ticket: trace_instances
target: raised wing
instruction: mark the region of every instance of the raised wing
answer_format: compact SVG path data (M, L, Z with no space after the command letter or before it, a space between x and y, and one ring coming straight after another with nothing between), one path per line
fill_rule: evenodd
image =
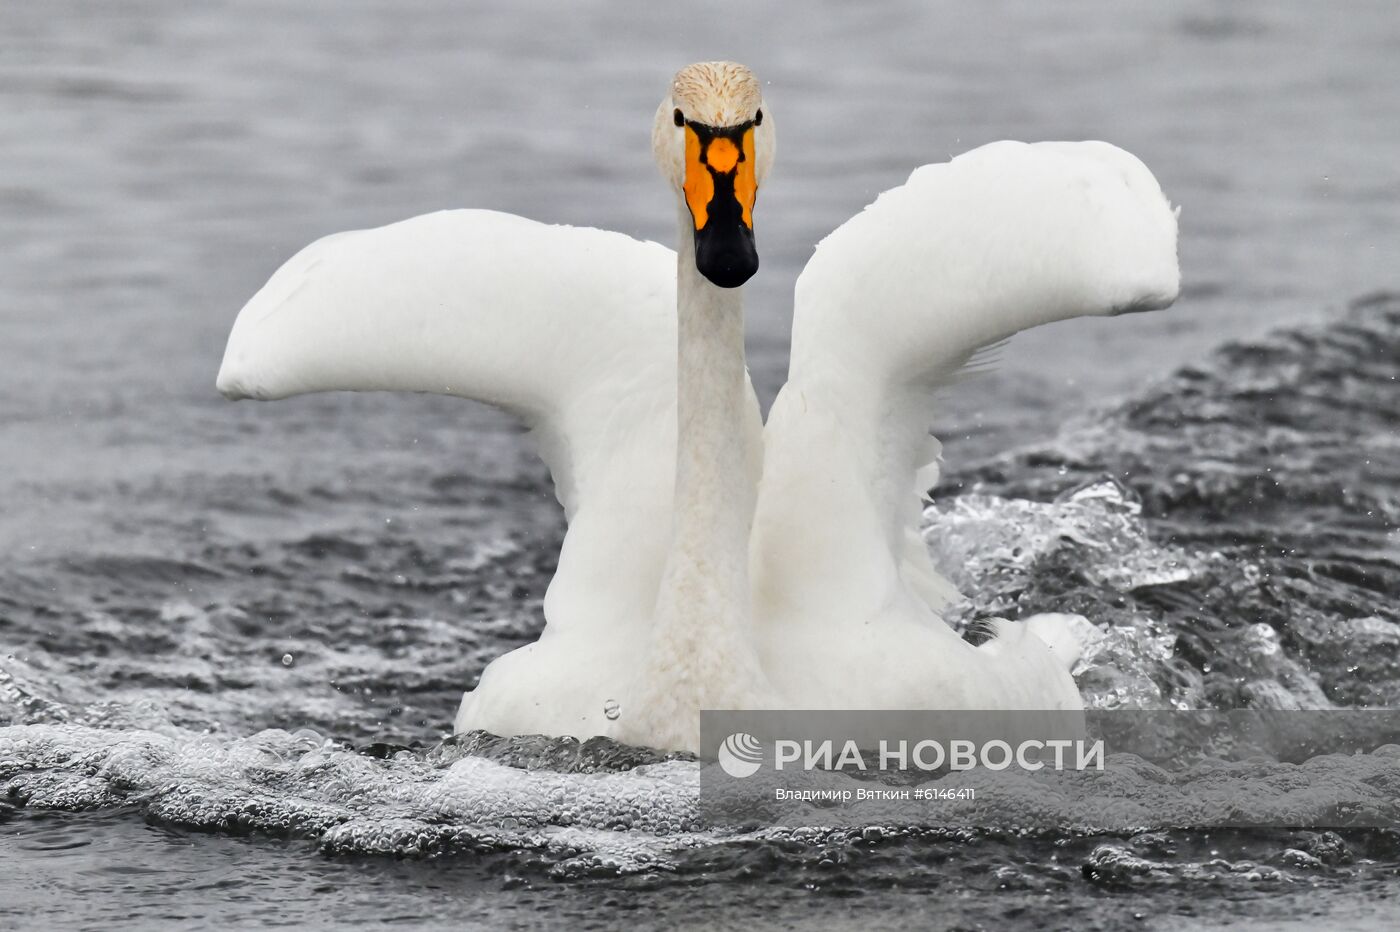
M661 245L595 229L547 225L493 211L457 210L425 215L376 229L335 234L312 244L288 261L242 309L232 329L216 385L227 397L266 399L333 390L426 392L461 396L492 404L519 415L533 430L571 524L545 607L552 623L650 612L667 536L675 450L675 255Z
M914 171L904 185L886 192L821 243L796 284L790 377L769 414L755 540L755 578L767 598L792 600L803 578L828 580L800 601L810 610L858 622L890 600L897 585L916 591L936 609L956 591L934 573L915 530L919 512L917 495L936 472L937 445L929 445L932 390L950 380L982 350L1032 326L1075 316L1112 314L1167 307L1177 296L1176 216L1149 170L1131 154L1103 142L998 143Z

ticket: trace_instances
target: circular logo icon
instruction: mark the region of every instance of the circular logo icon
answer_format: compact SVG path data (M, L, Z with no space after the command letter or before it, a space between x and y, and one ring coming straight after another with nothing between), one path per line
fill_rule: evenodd
M762 762L762 746L758 739L749 734L741 732L732 734L725 739L719 747L717 757L722 770L732 778L745 778L751 776L759 770Z

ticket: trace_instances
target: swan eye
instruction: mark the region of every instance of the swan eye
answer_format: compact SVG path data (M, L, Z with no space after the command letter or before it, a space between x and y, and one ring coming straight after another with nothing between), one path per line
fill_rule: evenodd
M683 112L678 108L674 109L673 117L675 126L679 127L683 127L685 122Z
M758 126L762 125L763 121L763 112L760 108L756 112L754 120L754 125Z

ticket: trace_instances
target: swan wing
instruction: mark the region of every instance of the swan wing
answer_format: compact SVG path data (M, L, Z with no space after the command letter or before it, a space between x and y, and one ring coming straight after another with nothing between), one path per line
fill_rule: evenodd
M800 585L794 566L808 579L828 580L802 602L810 615L828 608L858 621L889 602L894 585L916 593L936 610L957 592L934 571L916 532L920 494L936 479L938 445L929 438L932 393L978 360L980 352L1029 327L1065 318L1164 308L1174 301L1179 287L1176 216L1151 172L1133 155L1103 142L998 143L917 170L823 240L796 283L790 378L775 402L765 432L765 467L756 526L755 573L765 598L790 600Z
M671 249L601 230L549 225L486 210L455 210L424 215L375 229L334 234L311 244L285 263L243 308L232 329L216 386L229 398L271 399L333 390L426 392L460 396L498 406L523 418L538 441L571 525L545 607L551 624L581 617L603 618L649 610L669 522L668 502L674 474L675 420L675 257Z
M1180 284L1176 253L1176 216L1151 172L1132 154L1104 142L1046 142L1033 144L1005 141L983 146L948 161L916 168L904 185L890 190L823 240L796 283L793 335L793 370L860 362L865 380L889 378L935 384L950 379L975 353L1029 327L1074 316L1111 314L1167 307L1174 301Z

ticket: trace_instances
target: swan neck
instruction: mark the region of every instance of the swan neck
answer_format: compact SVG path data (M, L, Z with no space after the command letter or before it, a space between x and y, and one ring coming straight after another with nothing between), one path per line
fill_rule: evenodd
M751 413L744 350L744 326L741 288L725 289L713 285L697 271L688 214L682 227L678 257L677 419L678 427L672 539L658 612L659 631L663 636L696 641L745 635L748 626L749 600L747 557L755 494L753 437L747 428Z
M692 244L678 253L678 421L675 526L678 547L682 541L715 554L746 555L752 512L749 437L745 429L749 397L744 346L744 320L741 288L718 288L700 274L695 265ZM747 589L742 560L737 560L738 576L726 582L736 603L744 603Z
M693 748L699 746L699 709L751 708L763 701L763 676L752 640L747 542L753 519L757 477L757 414L744 363L742 298L739 289L721 289L704 279L696 269L690 217L683 212L677 279L677 437L671 538L656 605L647 662L629 699L636 711L625 715L619 732L623 740L642 740L659 747Z

